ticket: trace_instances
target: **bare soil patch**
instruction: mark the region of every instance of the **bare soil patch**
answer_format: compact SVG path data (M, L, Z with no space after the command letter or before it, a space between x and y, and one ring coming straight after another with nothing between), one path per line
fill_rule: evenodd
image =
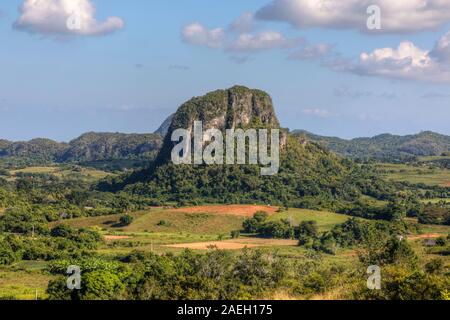
M255 247L259 246L258 245L252 244L248 244L228 242L212 241L210 242L191 243L179 244L167 245L167 247L178 248L198 250L206 250L212 248L216 248L222 250L237 250L242 249L246 247L250 248Z
M109 235L105 235L104 238L107 241L121 240L130 239L133 237L129 236L125 236Z
M278 209L277 207L258 205L215 205L211 206L201 206L175 209L174 212L193 213L204 213L211 214L232 215L239 216L252 217L256 212L261 211L267 212L269 214L275 214Z
M433 233L430 233L426 234L418 235L408 236L408 240L412 240L429 239L433 239L438 238L443 235Z
M297 246L298 244L298 240L284 239L274 239L254 238L241 238L237 239L227 240L227 242L236 243L247 244L251 244L259 246Z
M257 238L250 238L246 239L238 239L222 241L199 242L195 243L186 243L166 245L166 247L199 250L206 250L212 248L216 248L222 250L237 250L246 248L250 248L266 246L294 246L298 244L297 240L259 239Z

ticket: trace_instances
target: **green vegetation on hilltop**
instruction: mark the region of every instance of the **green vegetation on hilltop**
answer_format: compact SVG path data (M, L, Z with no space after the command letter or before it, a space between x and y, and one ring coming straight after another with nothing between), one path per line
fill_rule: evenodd
M157 134L133 134L111 133L87 133L68 143L61 143L46 139L36 139L26 142L12 142L4 140L0 140L0 163L7 167L23 167L33 165L44 165L54 163L88 163L92 166L95 166L97 162L101 165L102 161L125 160L146 160L146 164L155 157L157 151L161 148L162 142L162 137ZM130 163L116 162L116 168L129 167ZM111 164L107 168L114 168Z
M293 132L298 136L303 136L310 140L321 144L338 154L356 159L367 160L374 159L382 161L397 162L411 161L421 156L440 156L450 152L450 136L443 135L433 132L427 131L414 135L400 136L388 134L379 135L372 138L359 138L348 140L335 137L329 137L317 135L301 130L297 130Z

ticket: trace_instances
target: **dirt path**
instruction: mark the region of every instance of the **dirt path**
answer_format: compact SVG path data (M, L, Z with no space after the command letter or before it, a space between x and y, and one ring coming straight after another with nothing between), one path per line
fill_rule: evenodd
M175 209L174 212L193 213L200 213L215 214L232 215L239 216L252 217L256 212L261 211L267 212L269 214L275 214L278 209L277 207L257 205L214 205L210 206L201 206Z

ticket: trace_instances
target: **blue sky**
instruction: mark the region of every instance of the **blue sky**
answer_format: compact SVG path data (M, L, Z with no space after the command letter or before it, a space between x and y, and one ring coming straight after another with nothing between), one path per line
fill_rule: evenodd
M197 0L114 0L76 1L95 5L96 12L87 23L88 27L78 34L72 34L55 23L33 19L37 15L20 7L26 0L11 0L0 3L0 113L2 117L0 139L25 140L37 137L46 137L65 142L87 131L151 132L185 100L212 90L239 84L266 90L273 98L279 119L284 127L309 130L316 133L344 137L369 136L382 133L409 134L428 129L450 135L450 83L447 72L450 59L446 35L450 28L450 15L442 7L433 27L429 28L429 21L405 21L405 27L396 25L390 8L382 8L386 13L385 29L376 34L364 31L360 21L354 22L351 17L359 14L366 19L358 6L337 8L347 11L349 16L331 16L325 21L316 19L315 13L302 7L309 0L219 0L215 1ZM245 13L249 13L251 27L232 31L230 25ZM399 58L395 51L403 41L413 44L402 49L403 55ZM261 14L261 9L271 3L278 9ZM393 52L372 55L375 49L392 48ZM280 14L286 6L293 15ZM368 58L362 62L360 53L368 53ZM105 22L110 17L118 17L109 24ZM38 0L48 4L59 0ZM57 22L59 12L50 18ZM423 58L414 64L416 55ZM93 20L104 25L90 24ZM314 50L321 45L324 51ZM295 10L288 6L298 4ZM294 54L303 58L292 59Z

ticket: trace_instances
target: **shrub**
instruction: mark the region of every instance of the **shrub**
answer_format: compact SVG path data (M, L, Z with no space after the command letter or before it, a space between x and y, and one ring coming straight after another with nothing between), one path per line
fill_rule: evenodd
M442 237L440 237L436 239L436 245L439 246L446 246L448 242L446 238Z
M232 239L236 239L240 237L240 231L238 230L233 230L235 231L231 231L231 235Z
M301 235L314 238L318 236L318 229L317 222L315 221L302 221L299 226L298 233L300 235Z
M50 235L53 237L58 237L69 238L75 235L76 231L71 227L66 225L59 225L50 230Z
M272 221L264 223L260 228L259 232L261 236L270 238L285 239L293 239L295 236L295 229L291 226L289 221L285 220L278 221Z
M128 215L125 215L121 216L119 221L121 226L126 226L130 225L133 221L134 220L132 216Z
M259 233L262 226L266 221L268 217L267 213L263 211L259 211L254 214L253 218L249 219L246 219L243 224L244 231L247 233Z
M157 224L157 226L166 227L170 227L171 225L171 223L165 220L160 220Z

